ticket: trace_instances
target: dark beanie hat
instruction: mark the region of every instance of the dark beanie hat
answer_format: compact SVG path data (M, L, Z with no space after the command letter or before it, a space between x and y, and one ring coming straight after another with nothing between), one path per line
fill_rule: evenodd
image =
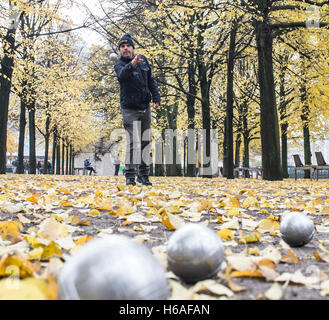
M133 41L130 35L131 34L126 33L119 41L118 47L120 50L120 46L123 44L127 44L126 43L130 44L133 48L135 48L134 45Z

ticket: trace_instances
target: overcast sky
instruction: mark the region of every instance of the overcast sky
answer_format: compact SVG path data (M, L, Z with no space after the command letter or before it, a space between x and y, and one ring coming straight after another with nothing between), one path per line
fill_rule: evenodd
M93 14L97 15L101 15L101 11L98 8L98 0L76 0L76 4L69 10L66 13L72 20L75 26L82 25L86 17L86 9L82 6L85 4ZM83 29L76 31L78 35L82 37L84 41L85 41L90 45L95 44L99 44L100 42L104 42L104 38L100 37L98 33L92 30L86 29Z

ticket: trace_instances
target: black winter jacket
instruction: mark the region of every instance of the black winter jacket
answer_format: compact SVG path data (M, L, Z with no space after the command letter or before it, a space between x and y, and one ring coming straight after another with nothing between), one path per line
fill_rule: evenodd
M120 85L120 98L121 108L137 109L139 110L146 109L151 101L151 94L153 98L153 102L158 102L160 105L160 96L157 84L152 74L150 66L145 56L141 55L143 62L139 63L133 68L131 63L132 59L128 59L121 56L114 66Z

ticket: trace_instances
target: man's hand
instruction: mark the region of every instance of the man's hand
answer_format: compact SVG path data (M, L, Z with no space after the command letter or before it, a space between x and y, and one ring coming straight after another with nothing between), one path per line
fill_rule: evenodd
M137 54L134 58L131 63L134 68L137 64L137 63L145 61L141 58L141 54Z
M160 104L157 102L154 103L154 108L157 109L158 109Z

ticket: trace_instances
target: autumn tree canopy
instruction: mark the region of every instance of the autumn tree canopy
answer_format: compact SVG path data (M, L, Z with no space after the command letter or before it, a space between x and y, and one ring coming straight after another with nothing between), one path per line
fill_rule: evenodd
M146 55L150 61L162 95L162 106L154 112L154 127L160 132L166 129L205 129L207 138L204 147L194 141L189 147L193 152L188 152L177 143L177 164L184 160L184 175L195 176L197 159L187 159L187 155L195 154L203 147L206 156L210 154L209 138L211 129L219 130L218 152L224 163L224 175L233 179L233 167L243 163L247 168L250 164L250 153L260 153L262 160L263 178L267 180L280 180L287 175L288 141L303 140L305 161L309 162L310 140L326 138L328 119L328 10L328 1L268 1L241 0L237 1L131 1L127 0L99 1L95 4L98 10L85 7L86 24L106 40L105 45L94 46L87 51L82 50L74 31L77 27L61 17L61 8L69 6L70 1L17 1L15 6L3 0L0 14L4 27L0 31L2 40L1 53L2 68L1 73L2 107L1 136L7 136L8 118L15 119L21 130L21 138L25 129L24 123L28 122L30 141L34 140L33 126L45 139L45 144L61 142L77 151L101 139L108 139L115 129L122 127L119 105L119 87L108 54L118 51L117 44L123 33L130 32L136 44L136 51ZM5 142L1 139L2 172L4 172ZM180 167L166 169L174 175L182 171ZM200 166L207 166L200 157ZM26 111L28 116L28 121L24 117Z

